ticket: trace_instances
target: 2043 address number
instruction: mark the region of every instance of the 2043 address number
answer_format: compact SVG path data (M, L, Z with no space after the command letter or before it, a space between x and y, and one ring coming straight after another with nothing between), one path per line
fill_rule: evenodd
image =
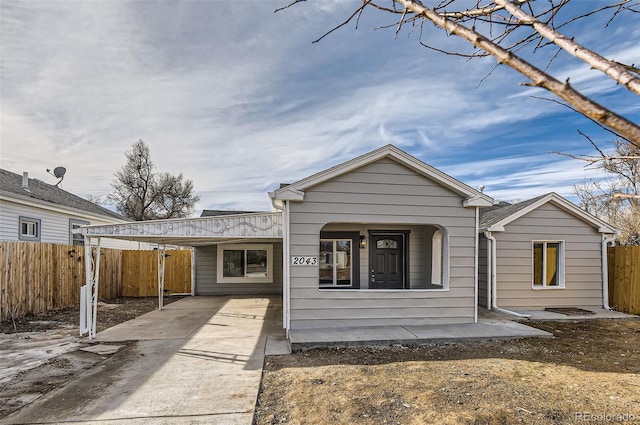
M292 256L291 259L291 265L298 266L313 266L318 264L318 257L314 256Z

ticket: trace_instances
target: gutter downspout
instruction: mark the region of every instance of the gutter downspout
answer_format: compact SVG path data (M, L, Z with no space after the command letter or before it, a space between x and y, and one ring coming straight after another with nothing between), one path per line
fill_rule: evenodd
M497 302L497 243L496 239L492 235L490 231L485 231L484 234L487 239L491 241L490 260L490 267L491 273L490 280L492 296L492 300L491 303L495 311L511 315L522 318L528 318L531 316L528 314L518 313L514 311L509 310L498 307Z
M480 208L476 206L475 211L475 241L474 270L474 323L478 323L478 308L479 286L479 263L478 259L479 249L479 224Z
M608 238L607 238L603 232L602 237L602 261L601 259L602 267L602 296L603 308L606 310L613 310L609 305L608 278L608 252L607 248L609 243L615 241L617 235L615 234Z
M279 211L282 213L283 225L283 300L283 327L286 332L286 338L288 338L290 323L290 295L289 258L289 210L287 207L287 201L282 201L283 206L277 204L274 196L271 196L271 203L274 209Z

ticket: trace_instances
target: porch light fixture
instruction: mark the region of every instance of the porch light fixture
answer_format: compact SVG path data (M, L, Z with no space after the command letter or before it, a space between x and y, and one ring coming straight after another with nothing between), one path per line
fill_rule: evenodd
M360 235L359 244L359 245L361 249L365 249L366 247L366 239L364 235Z

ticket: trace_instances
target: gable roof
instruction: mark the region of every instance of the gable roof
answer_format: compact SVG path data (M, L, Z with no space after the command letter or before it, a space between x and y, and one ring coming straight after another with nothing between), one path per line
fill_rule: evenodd
M34 200L58 206L69 208L87 213L98 215L120 220L127 220L124 216L109 210L90 201L73 194L53 185L48 184L39 180L30 178L28 180L28 190L22 188L22 182L23 176L0 168L0 194L10 197L19 202L20 199L27 200Z
M392 145L387 145L378 149L310 176L269 193L270 197L277 200L304 201L304 191L319 184L384 158L389 158L457 193L466 198L463 204L465 207L488 206L493 205L493 198L469 186L403 151Z
M566 212L580 219L598 229L599 232L613 234L617 233L617 230L604 221L592 215L581 209L576 205L556 193L552 192L519 203L506 205L502 207L485 210L481 210L479 229L486 231L505 231L504 227L510 223L543 205L547 203L551 203L557 206Z

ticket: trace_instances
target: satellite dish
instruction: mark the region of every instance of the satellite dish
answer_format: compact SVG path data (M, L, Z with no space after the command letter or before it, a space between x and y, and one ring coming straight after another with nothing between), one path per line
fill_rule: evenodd
M64 167L56 167L55 169L54 167L53 173L56 178L58 178L62 179L64 176L66 172L66 168Z
M66 168L64 167L58 167L54 168L53 173L52 173L50 169L45 170L50 174L54 175L55 177L59 179L59 181L53 186L57 187L62 181L66 172Z

